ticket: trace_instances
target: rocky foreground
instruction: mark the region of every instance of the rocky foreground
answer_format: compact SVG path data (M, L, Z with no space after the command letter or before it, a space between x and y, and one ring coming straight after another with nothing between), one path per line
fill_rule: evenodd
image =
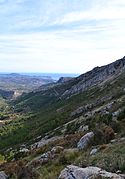
M101 178L106 179L124 179L125 176L122 176L121 174L121 176L117 174L108 172L97 167L91 167L81 168L76 166L70 165L71 166L67 166L61 173L59 177L59 179L97 179Z

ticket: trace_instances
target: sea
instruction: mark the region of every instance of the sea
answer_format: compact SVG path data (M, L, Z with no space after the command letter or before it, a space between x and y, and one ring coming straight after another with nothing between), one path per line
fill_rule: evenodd
M17 74L30 76L43 77L50 77L54 80L56 81L61 77L76 77L80 75L81 74L69 73L23 73L25 72L21 73L20 72L18 73L13 72L15 73L5 72L4 73L0 73L0 75L6 75L7 74L8 75L13 74Z

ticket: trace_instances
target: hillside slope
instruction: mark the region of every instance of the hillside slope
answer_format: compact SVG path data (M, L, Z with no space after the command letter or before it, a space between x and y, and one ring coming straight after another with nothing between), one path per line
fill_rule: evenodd
M117 154L114 162L110 161L108 165L106 155L108 154L110 159L116 154L120 152L124 159L124 154L125 118L125 56L124 58L105 66L96 68L91 71L77 77L60 83L58 82L52 85L48 86L42 90L34 91L25 95L10 103L11 108L10 111L17 117L13 120L8 122L0 128L0 150L3 155L5 155L7 160L14 157L20 149L22 145L28 148L30 151L27 158L26 156L22 157L27 162L25 163L34 161L37 157L45 152L50 151L52 147L57 146L64 147L68 154L64 152L56 156L58 161L52 161L44 166L43 163L40 168L38 162L38 170L41 174L41 178L49 179L50 178L54 179L58 176L60 171L68 164L72 164L72 162L79 165L82 160L80 156L84 157L86 161L84 163L85 166L94 165L113 172L120 170L124 173L125 171L125 160L121 160ZM75 151L75 149L80 138L86 133L93 131L95 136L92 146L89 147L88 150L83 152ZM101 151L94 159L88 154L95 146ZM111 139L115 139L117 143L110 144ZM3 169L8 171L8 162L3 168ZM52 170L51 175L47 175L50 173L45 170ZM106 149L103 156L103 148ZM116 167L116 159L119 162ZM88 155L89 161L86 159ZM113 167L109 169L109 165ZM10 162L13 166L15 164ZM120 144L121 148L118 148ZM11 147L11 150L7 149ZM73 150L70 154L69 152Z
M81 115L82 113L86 113L106 103L113 101L113 99L118 98L124 97L124 93L125 85L124 81L125 79L125 71L124 66L125 58L117 61L111 64L104 67L100 67L98 70L96 69L93 70L76 78L64 83L58 83L55 85L44 91L32 92L19 98L18 100L14 101L12 110L15 113L22 112L18 114L20 118L6 126L8 129L10 125L15 126L15 122L17 127L13 127L11 132L6 131L6 136L1 137L3 143L3 137L7 147L9 141L13 140L13 144L19 143L21 142L25 142L30 139L31 141L35 137L40 135L44 136L47 133L54 129L58 127L62 128L62 125L70 121L75 117ZM76 86L84 86L84 79L87 75L87 82L93 78L99 77L102 72L103 80L100 84L97 80L98 85L92 85L88 90L84 91L73 96L69 94L67 99L63 98L63 97L67 90L70 91ZM110 70L111 74L107 69L112 69L116 69L116 71ZM86 105L93 107L86 109ZM82 106L81 113L78 109ZM3 148L4 144L1 143L1 149ZM107 81L107 73L110 77ZM106 74L105 79L103 73L105 72ZM13 139L13 129L15 134ZM88 74L90 74L90 78L88 78ZM99 70L99 73L96 72ZM15 142L14 140L15 137Z
M64 81L63 83L59 81L56 83L52 85L42 86L44 87L38 89L42 89L28 94L16 101L16 104L23 106L28 105L32 110L34 109L38 109L40 106L45 105L47 101L51 102L51 99L53 103L53 100L62 100L67 98L67 99L73 96L84 92L90 89L95 86L96 87L104 84L105 82L112 81L121 74L124 73L125 69L125 57L122 58L112 63L105 66L99 67L97 67L90 71L75 78L71 79L68 81ZM36 99L34 104L34 98ZM38 102L38 107L37 105Z

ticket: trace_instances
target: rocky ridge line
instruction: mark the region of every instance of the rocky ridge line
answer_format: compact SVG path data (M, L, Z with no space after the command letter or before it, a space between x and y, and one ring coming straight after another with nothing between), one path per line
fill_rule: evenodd
M119 74L125 70L125 55L123 58L116 61L112 63L101 67L97 67L90 71L86 73L79 76L80 77L75 78L76 82L76 84L74 85L69 89L65 91L62 95L63 98L67 98L72 96L81 92L83 92L94 86L99 84L105 81L105 80L109 80L110 78L114 77Z

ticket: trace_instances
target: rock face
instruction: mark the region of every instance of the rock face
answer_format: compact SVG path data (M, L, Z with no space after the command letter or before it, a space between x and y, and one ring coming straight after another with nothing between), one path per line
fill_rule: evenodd
M71 77L60 77L58 81L56 82L58 83L62 83L69 82L67 81L74 79Z
M75 83L71 88L67 90L63 93L62 97L67 98L75 94L77 94L84 91L88 90L89 88L99 84L102 82L105 82L103 81L108 80L122 71L125 70L125 57L123 57L123 58L112 63L108 65L100 67L97 67L90 71L86 73L81 75L75 79Z
M67 167L61 172L61 173L59 177L59 179L97 179L101 178L106 179L123 179L123 177L114 173L111 173L101 169L97 167L90 167L82 168L75 166L71 165Z
M92 132L90 132L88 133L81 138L77 145L77 148L80 150L82 150L86 148L92 141L94 137L94 133Z
M107 96L97 99L92 103L82 106L79 107L72 112L71 112L70 116L72 117L82 115L83 115L84 113L85 117L90 117L95 113L107 114L108 111L106 110L108 110L112 107L115 102L116 101L114 101L110 103L109 103L98 110L95 110L94 113L89 112L94 108L98 106L100 106L104 104L104 102L110 101L112 98L112 97L107 95Z
M19 150L19 152L26 153L30 152L29 151L29 149L25 148L23 148Z
M56 146L52 148L51 151L52 154L57 154L63 151L65 149L61 146Z
M90 155L94 155L99 151L97 150L99 149L95 148L91 150Z
M89 126L87 125L83 126L85 125L81 126L80 125L79 132L84 132L89 130Z
M32 145L31 144L31 149L40 148L48 144L49 143L62 139L64 137L54 136L56 137L48 138L50 139L46 138L46 137L41 139L41 140L37 142Z
M2 170L0 173L0 179L7 179L8 177Z
M64 148L60 146L56 146L54 147L49 151L46 152L32 160L29 164L30 165L35 165L36 166L38 164L42 165L47 163L51 160L55 158L55 156L62 152L64 149Z

